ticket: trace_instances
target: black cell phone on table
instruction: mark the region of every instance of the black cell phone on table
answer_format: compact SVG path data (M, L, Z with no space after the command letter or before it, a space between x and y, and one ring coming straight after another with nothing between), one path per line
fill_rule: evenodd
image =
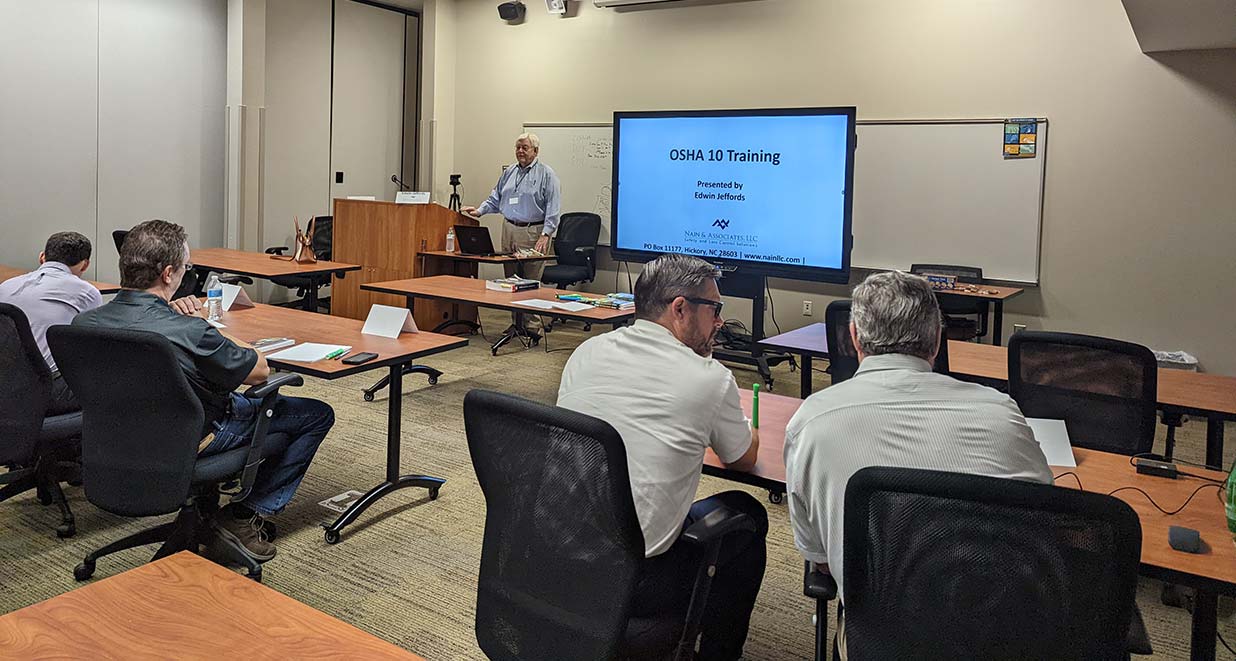
M342 359L342 363L350 365L357 365L365 363L377 357L378 353L366 352L362 352L346 358Z

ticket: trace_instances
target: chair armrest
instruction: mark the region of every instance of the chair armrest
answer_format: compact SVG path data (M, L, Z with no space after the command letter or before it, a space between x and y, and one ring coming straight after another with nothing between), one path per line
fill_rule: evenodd
M282 373L273 376L263 383L255 385L246 390L244 394L245 397L255 399L264 399L271 394L277 394L278 389L284 386L299 386L303 385L303 376L293 373Z
M575 248L574 252L587 256L591 256L596 253L596 248L593 246L580 246Z
M283 255L289 248L285 246L279 246L275 247L270 247L264 250L265 254L279 255Z
M580 246L575 249L575 253L583 255L587 264L589 275L588 281L590 282L595 278L596 270L596 264L595 260L596 246Z
M263 457L262 450L273 413L273 408L281 386L299 386L303 384L303 376L292 373L283 373L272 377L265 382L251 387L243 393L246 398L260 399L259 409L252 438L246 458L243 472L240 481L240 488L233 500L243 500L250 493Z
M720 506L689 526L681 535L682 539L693 545L700 546L706 546L718 542L726 535L733 532L742 531L754 532L757 528L749 516L726 507Z
M820 599L828 601L837 597L837 586L834 578L829 574L813 569L811 561L804 561L803 594L809 598Z

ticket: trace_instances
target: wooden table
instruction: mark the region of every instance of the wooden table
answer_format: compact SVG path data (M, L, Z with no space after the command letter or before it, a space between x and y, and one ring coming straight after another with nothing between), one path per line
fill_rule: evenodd
M410 310L417 298L472 304L483 307L579 321L587 323L603 323L618 327L634 317L634 308L623 310L596 307L576 312L556 309L546 310L516 304L517 301L532 299L554 300L558 294L579 294L575 292L545 287L518 292L497 291L488 289L483 280L451 275L438 275L428 277L363 284L362 289L372 291L406 296ZM507 332L492 345L491 352L495 356L498 349L516 336ZM440 331L459 322L447 321L437 327L434 331Z
M32 270L23 269L0 265L0 283L11 278L28 273ZM122 288L118 285L110 284L87 280L92 285L99 289L102 294L113 294L119 292Z
M1212 374L1160 368L1158 372L1157 405L1167 413L1196 415L1207 418L1206 464L1213 466L1222 466L1225 421L1236 420L1236 378ZM1008 380L1008 350L1004 347L949 340L949 371L956 376L982 381L997 387L1005 387ZM805 398L812 393L812 358L828 358L827 334L823 323L816 323L763 340L759 343L768 348L796 353L801 357L800 396Z
M378 357L361 365L347 365L338 360L323 360L309 363L268 359L273 368L330 380L387 367L390 381L387 429L387 467L384 481L371 489L325 530L325 540L332 544L340 541L340 532L376 501L393 492L406 487L428 488L430 500L436 499L444 479L418 474L400 475L402 376L415 359L466 346L467 339L427 332L405 333L394 339L361 334L362 321L260 304L252 308L232 310L223 314L221 321L226 327L222 331L248 342L270 337L290 337L299 343L308 342L351 345L351 353L364 352L378 353Z
M1169 516L1154 508L1143 494L1123 487L1137 487L1150 494L1161 507L1171 511L1181 506L1196 489L1208 482L1191 476L1174 480L1137 474L1129 457L1074 447L1073 452L1078 464L1076 468L1052 467L1058 486L1075 488L1079 486L1090 492L1114 495L1129 504L1138 513L1142 531L1142 546L1139 573L1144 576L1194 588L1197 592L1192 619L1192 659L1214 659L1217 624L1217 597L1221 594L1236 597L1236 545L1227 529L1224 507L1212 488L1203 489L1178 515ZM706 452L704 473L769 489L771 494L785 494L785 472L784 457L785 427L802 402L794 398L760 394L760 448L756 466L749 473L725 468L711 450ZM1192 528L1200 532L1204 547L1200 554L1191 554L1173 550L1168 543L1168 528L1174 525ZM1222 472L1190 467L1181 467L1187 472L1218 480L1227 478ZM751 399L749 391L740 390L744 410L750 415Z
M204 278L209 271L269 279L274 277L293 276L330 278L332 275L343 279L347 272L361 270L361 265L322 260L312 264L302 264L270 254L219 248L204 248L191 251L191 262L199 275L200 285L205 286ZM309 287L303 300L303 308L308 311L317 311L318 303L316 287Z
M428 258L445 259L460 263L471 263L502 264L556 260L556 255L525 256L507 255L469 255L443 250L432 250L418 253L422 259Z
M0 658L147 658L214 659L240 657L276 659L343 658L423 660L417 656L276 591L185 551L82 587L0 617Z
M1024 293L1022 288L985 285L975 285L973 290L963 284L963 288L957 289L934 290L937 295L960 296L992 301L993 309L990 313L993 331L992 336L992 345L1000 346L1002 342L1003 314L1004 301Z

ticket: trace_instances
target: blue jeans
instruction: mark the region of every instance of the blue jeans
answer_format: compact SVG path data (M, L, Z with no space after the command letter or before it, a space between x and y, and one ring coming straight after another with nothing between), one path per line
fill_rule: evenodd
M252 490L242 503L264 516L275 514L283 509L296 491L320 444L334 423L334 411L328 404L317 400L279 395L275 403L267 434L288 434L291 438L288 448L280 455L266 458L259 467ZM260 401L249 399L238 393L231 393L232 409L224 419L216 423L215 439L199 454L204 456L246 446L250 443L256 422Z

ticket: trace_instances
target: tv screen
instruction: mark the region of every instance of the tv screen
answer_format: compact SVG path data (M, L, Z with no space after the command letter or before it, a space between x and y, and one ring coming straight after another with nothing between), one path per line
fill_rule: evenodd
M739 267L745 273L834 282L848 282L850 263L853 159L855 145L855 107L743 110L614 112L613 134L612 249L616 260L647 261L663 253L689 253L723 266Z

